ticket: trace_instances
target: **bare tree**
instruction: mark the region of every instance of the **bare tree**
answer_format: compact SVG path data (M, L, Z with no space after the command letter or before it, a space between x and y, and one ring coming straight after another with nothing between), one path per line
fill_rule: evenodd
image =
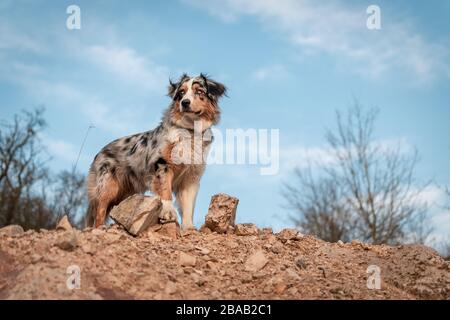
M24 112L14 117L12 123L2 122L0 129L0 225L5 225L15 223L20 223L26 220L31 220L24 216L31 214L26 211L32 202L33 187L40 181L48 178L48 171L45 165L42 155L42 150L38 136L38 133L43 130L46 125L45 121L42 116L44 109L38 109L33 112ZM22 201L25 197L28 201Z
M282 193L288 203L288 208L293 210L294 214L290 215L290 219L294 222L297 227L324 240L331 242L337 242L338 240L349 241L352 237L351 220L350 211L346 203L342 201L344 195L341 193L342 189L336 186L334 182L326 177L317 178L313 176L311 166L304 170L294 169L294 176L297 182L293 184L285 184Z
M70 171L64 170L57 175L53 183L53 199L49 203L51 209L54 213L58 221L62 216L67 215L72 225L81 226L82 222L82 216L86 209L86 200L87 196L85 192L85 176L78 173L74 169Z
M329 164L317 162L306 170L318 172L316 177L296 169L297 184L285 183L283 192L284 196L296 215L292 220L306 232L315 234L327 240L334 241L338 239L346 240L355 238L376 244L385 243L393 244L408 241L424 242L431 232L426 223L426 204L419 198L425 186L419 186L414 179L414 171L417 161L417 151L409 152L399 145L378 144L373 137L375 120L378 114L377 108L366 111L357 104L344 115L338 111L336 115L337 129L327 131L326 138L333 161Z
M44 109L40 108L30 112L25 111L15 116L11 122L4 121L0 122L0 227L11 224L18 224L27 229L52 228L63 214L67 214L72 223L79 224L80 212L84 209L86 200L84 186L84 176L73 171L64 171L55 176L46 166L49 159L39 138L39 134L47 126L43 116Z

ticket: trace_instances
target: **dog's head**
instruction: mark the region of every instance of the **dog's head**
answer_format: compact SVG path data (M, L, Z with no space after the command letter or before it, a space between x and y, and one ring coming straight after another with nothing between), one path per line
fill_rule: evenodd
M187 128L192 129L195 121L201 121L203 130L215 124L219 121L220 111L218 104L219 99L226 93L226 89L224 85L213 80L202 74L193 78L185 74L176 82L170 81L168 95L172 98L171 113L172 120L178 125Z

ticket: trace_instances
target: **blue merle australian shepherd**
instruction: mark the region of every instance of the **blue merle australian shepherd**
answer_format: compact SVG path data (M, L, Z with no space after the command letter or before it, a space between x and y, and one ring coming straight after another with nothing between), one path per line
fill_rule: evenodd
M182 220L182 229L188 229L193 228L193 212L200 179L205 169L205 160L212 138L210 127L218 123L220 115L220 110L218 104L219 98L225 94L226 87L202 74L193 78L184 74L176 83L170 82L168 95L172 98L172 102L164 114L161 123L153 130L128 136L115 140L104 147L96 156L91 166L87 181L89 207L86 221L87 225L99 227L104 224L107 216L112 207L131 195L150 191L161 198L163 204L161 213L159 218L161 223L177 221L177 217L172 200L172 194L176 194L176 200ZM193 160L195 154L201 152L201 161L180 161L180 154L189 155L187 160ZM204 138L200 138L200 148L196 148L192 142L199 131Z

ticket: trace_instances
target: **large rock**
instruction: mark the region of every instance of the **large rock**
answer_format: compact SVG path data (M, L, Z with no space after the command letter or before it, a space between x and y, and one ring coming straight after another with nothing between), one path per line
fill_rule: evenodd
M205 226L211 230L220 233L224 233L228 231L229 227L233 227L235 223L236 211L238 205L239 199L226 194L220 193L212 196L210 204L207 215L205 219Z
M110 213L111 218L126 229L129 233L136 236L152 225L158 224L158 217L162 207L162 203L159 197L153 197L136 194L127 198L118 205L113 207Z

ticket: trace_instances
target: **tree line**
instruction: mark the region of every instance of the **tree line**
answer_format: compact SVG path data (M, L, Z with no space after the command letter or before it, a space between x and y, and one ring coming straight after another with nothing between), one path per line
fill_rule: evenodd
M32 111L23 111L15 115L11 121L4 120L0 122L0 227L12 224L19 224L25 229L39 229L44 228L49 229L53 228L63 215L67 215L73 225L81 226L83 213L86 207L86 200L84 184L85 176L75 171L75 168L54 173L49 164L51 159L42 142L41 135L47 126L44 116L44 108L38 108Z

